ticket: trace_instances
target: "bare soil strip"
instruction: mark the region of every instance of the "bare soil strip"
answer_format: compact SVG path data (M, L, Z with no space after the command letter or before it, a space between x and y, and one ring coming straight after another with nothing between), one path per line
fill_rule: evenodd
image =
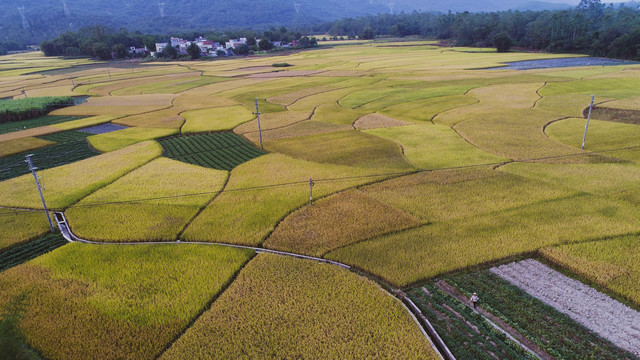
M559 311L566 314L579 323L621 348L640 356L640 312L636 311L600 292L576 280L570 278L558 272L535 260L530 259L493 268L490 271L506 280Z

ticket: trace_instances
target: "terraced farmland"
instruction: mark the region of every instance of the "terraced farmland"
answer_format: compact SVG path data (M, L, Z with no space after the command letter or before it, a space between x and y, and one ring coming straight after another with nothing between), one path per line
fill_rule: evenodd
M259 150L235 134L223 132L224 133L198 134L194 135L174 137L165 139L159 141L163 148L165 155L170 158L192 164L215 169L230 171L239 165L257 157L264 155L266 152Z
M541 358L634 358L523 295L481 269L538 255L636 309L640 308L637 267L640 208L640 128L636 118L640 110L640 64L585 68L469 70L496 67L508 62L570 56L515 51L504 54L467 48L443 48L422 40L392 44L376 42L342 42L340 47L264 56L119 68L117 63L70 68L86 60L45 59L30 53L0 58L11 63L0 66L0 98L44 93L91 95L85 104L54 111L48 117L0 125L0 255L28 250L49 232L38 191L24 161L24 153L33 153L48 208L64 212L70 230L81 239L105 244L73 243L0 272L0 307L30 292L20 329L27 345L50 359L263 358L435 358L430 341L398 299L412 298L436 330L459 358L532 358L520 345L509 340L464 304L471 291L495 292L494 299L481 295L483 310L497 310L492 320L519 333L523 346L536 345ZM597 100L584 151L580 149L591 93ZM94 127L120 130L94 135L78 131ZM272 63L292 63L290 71L272 72ZM26 75L27 69L57 68L61 71ZM254 101L259 103L262 152ZM276 251L291 252L286 257L260 253ZM256 247L244 250L224 248L219 245ZM304 254L322 259L291 259Z

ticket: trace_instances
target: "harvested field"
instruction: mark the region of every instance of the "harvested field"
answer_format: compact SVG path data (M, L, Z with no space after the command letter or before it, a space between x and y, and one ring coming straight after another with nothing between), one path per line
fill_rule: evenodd
M406 213L374 199L356 190L349 190L318 201L312 206L307 206L291 214L280 223L264 244L267 248L319 257L334 249L384 234L403 230L421 225L420 219Z
M640 321L640 312L634 310L576 280L571 279L556 271L534 260L527 260L490 269L494 273L561 312L566 314L579 323L602 336L621 348L640 356L640 331L637 326Z
M203 358L209 359L246 357L253 358L264 357L266 353L275 358L393 358L438 359L428 341L421 333L416 322L409 316L399 301L387 294L375 283L341 268L273 255L260 254L245 267L231 286L160 359L178 359Z
M617 109L608 107L609 103L604 106L594 106L592 113L592 118L595 119L614 122L629 124L640 125L640 110L631 110ZM588 116L588 108L584 111Z
M381 114L370 114L360 118L353 124L356 129L365 130L376 129L410 125L411 123L406 122L394 119Z

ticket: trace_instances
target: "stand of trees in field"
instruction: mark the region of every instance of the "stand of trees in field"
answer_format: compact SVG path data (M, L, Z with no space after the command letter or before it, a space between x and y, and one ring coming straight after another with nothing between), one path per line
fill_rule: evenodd
M412 35L435 39L450 40L457 46L493 47L497 45L494 40L504 43L506 39L509 46L554 52L582 53L596 56L640 60L640 9L622 6L605 5L599 0L582 0L576 8L566 10L548 11L507 11L487 13L453 13L443 14L415 12L408 14L370 16L353 19L342 19L318 29L333 35L361 36L368 39L376 35L410 36Z

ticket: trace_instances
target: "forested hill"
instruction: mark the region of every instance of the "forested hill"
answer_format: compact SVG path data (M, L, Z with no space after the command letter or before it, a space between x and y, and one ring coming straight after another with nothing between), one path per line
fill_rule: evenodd
M509 9L523 10L562 7L559 3L575 3L576 0L470 0L434 1L416 0L262 0L17 0L0 1L0 43L11 41L26 43L38 43L43 40L52 38L66 31L75 31L88 25L101 25L117 29L123 27L133 31L138 30L144 33L167 33L198 29L216 30L238 28L261 30L271 26L300 27L344 18L374 14L409 12L414 11L491 11Z

